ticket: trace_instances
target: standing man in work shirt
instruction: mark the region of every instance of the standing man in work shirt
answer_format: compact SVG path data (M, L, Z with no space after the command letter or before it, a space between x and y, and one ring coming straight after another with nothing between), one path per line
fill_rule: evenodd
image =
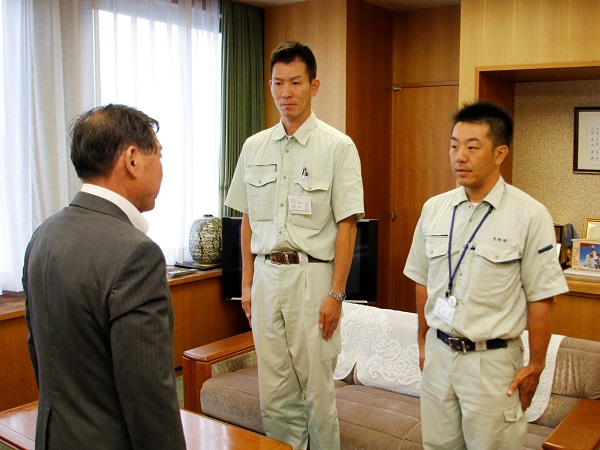
M432 198L425 203L416 229L404 273L416 283L420 363L423 374L421 393L422 432L425 449L513 450L523 447L526 431L525 410L529 407L543 369L549 340L553 296L568 291L555 248L555 236L552 219L545 207L525 193L505 183L500 174L500 167L508 152L512 141L513 127L512 119L505 111L490 103L478 102L464 107L455 114L450 149L450 162L460 187ZM529 332L530 361L523 367L523 349L520 336L527 324Z
M319 91L320 82L316 77L316 60L311 50L299 42L285 42L273 51L270 62L271 76L270 89L282 119L278 124L249 138L244 145L225 204L243 213L241 234L243 267L242 284L242 306L251 324L258 357L260 397L263 420L268 436L288 443L296 449L307 449L310 434L310 450L334 450L340 448L338 419L335 401L333 375L341 345L339 326L347 279L352 259L356 233L356 221L364 216L362 180L358 151L350 138L317 119L311 109L311 100Z

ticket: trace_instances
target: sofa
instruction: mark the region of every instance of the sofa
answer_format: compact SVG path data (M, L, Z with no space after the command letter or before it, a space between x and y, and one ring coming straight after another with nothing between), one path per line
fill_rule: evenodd
M422 449L419 400L420 374L416 341L416 314L345 303L341 328L342 348L334 375L342 450ZM600 448L600 342L553 335L549 347L546 366L532 405L527 411L528 429L524 449L560 449L573 448L594 450ZM251 331L186 351L183 358L184 408L260 433L265 433L260 412L256 360ZM528 357L527 338L523 336L526 361Z

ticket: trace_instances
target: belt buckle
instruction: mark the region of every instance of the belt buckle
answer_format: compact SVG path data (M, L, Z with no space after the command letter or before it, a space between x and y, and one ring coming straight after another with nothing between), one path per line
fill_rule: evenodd
M291 252L282 252L276 253L270 255L270 259L273 264L282 265L296 264L299 263L297 253Z
M462 339L454 337L449 337L448 340L448 344L453 351L458 352L466 353L467 352L464 341ZM455 347L451 341L460 342L460 344Z
M282 265L283 264L289 264L287 254L283 253L275 253L270 255L270 260L272 264ZM284 258L285 256L285 261L283 260Z

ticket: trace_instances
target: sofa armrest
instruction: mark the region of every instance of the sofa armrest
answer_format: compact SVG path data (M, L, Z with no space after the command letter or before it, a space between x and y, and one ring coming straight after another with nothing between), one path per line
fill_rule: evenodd
M597 450L600 446L600 400L595 400L587 398L582 398L559 425L554 430L541 447L546 450L561 450L568 449L591 450Z
M250 352L254 350L254 344L251 331L237 335L192 349L185 351L182 359L184 390L184 408L191 411L201 413L200 396L200 391L204 382L212 377L212 367L213 365L231 358L237 356Z

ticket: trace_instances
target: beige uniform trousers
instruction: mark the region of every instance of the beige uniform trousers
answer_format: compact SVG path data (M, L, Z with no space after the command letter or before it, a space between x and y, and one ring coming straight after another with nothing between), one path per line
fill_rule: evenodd
M520 339L509 340L507 348L461 353L455 352L437 338L435 329L430 328L426 340L425 361L421 391L421 411L424 448L428 450L434 449L457 450L463 449L476 450L512 450L521 449L525 440L527 423L521 409L518 391L509 397L506 392L516 373L523 365L523 347Z
M339 327L329 341L322 339L322 331L318 329L319 309L331 286L333 263L274 264L259 254L255 260L252 294L252 328L258 360L260 401L263 420L268 436L290 444L295 449L307 449L309 436L311 450L335 450L340 449L339 426L335 400L333 373L341 347L341 340Z

